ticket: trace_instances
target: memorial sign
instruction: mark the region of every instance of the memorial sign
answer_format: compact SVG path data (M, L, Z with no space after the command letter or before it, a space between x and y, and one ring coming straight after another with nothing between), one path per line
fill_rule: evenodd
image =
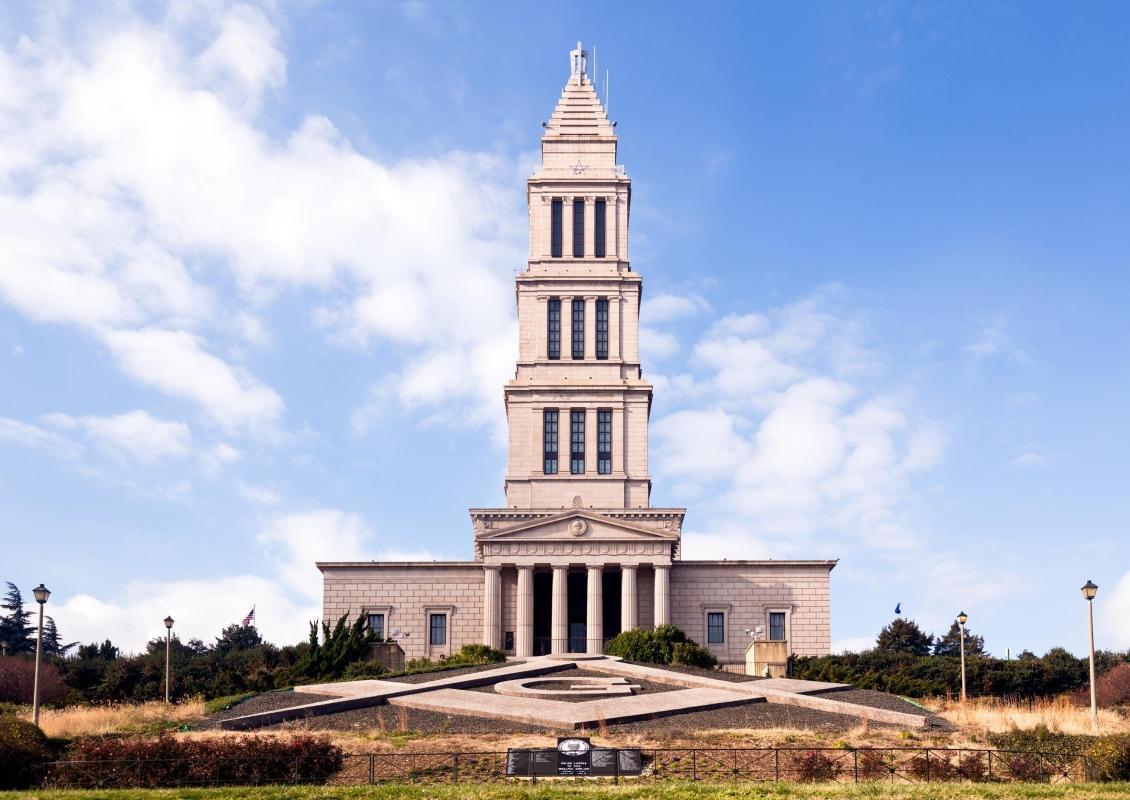
M511 777L602 777L639 776L643 770L643 758L641 750L635 748L627 749L593 747L588 737L559 737L557 748L531 749L507 749L506 776Z

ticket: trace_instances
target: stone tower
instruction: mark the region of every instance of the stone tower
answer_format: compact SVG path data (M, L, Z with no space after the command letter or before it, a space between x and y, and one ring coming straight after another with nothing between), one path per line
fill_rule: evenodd
M541 140L542 162L527 185L530 242L527 270L515 278L520 342L515 377L504 387L509 433L509 457L505 482L506 506L512 509L556 509L577 506L598 509L640 509L649 507L648 426L652 387L641 375L638 344L638 322L642 281L630 268L628 246L631 182L617 161L617 137L587 73L587 52L579 45L570 54L570 76Z

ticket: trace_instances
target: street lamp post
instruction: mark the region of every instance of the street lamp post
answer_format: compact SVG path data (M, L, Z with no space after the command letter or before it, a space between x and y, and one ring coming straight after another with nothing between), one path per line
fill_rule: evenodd
M40 712L40 670L42 654L44 607L50 595L50 591L42 583L33 590L35 599L39 606L37 640L33 687L33 723L38 725Z
M167 616L163 621L166 628L166 659L165 682L165 700L166 704L170 704L170 683L171 643L171 632L174 622L172 616Z
M969 616L962 610L957 617L960 627L960 655L961 677L961 703L965 705L966 699L966 680L965 657L964 645L965 631L965 624Z
M1097 593L1099 587L1089 579L1081 589L1083 595L1088 602L1089 650L1090 691L1091 703L1091 724L1093 732L1098 732L1097 697L1096 696L1094 629L1093 622L1093 600Z

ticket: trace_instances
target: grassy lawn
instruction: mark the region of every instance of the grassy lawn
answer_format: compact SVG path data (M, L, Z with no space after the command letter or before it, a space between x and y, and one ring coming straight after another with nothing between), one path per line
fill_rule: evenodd
M565 800L569 798L615 797L629 800L711 800L726 798L779 798L783 800L851 800L855 798L892 798L896 800L982 800L1024 798L1070 798L1080 800L1130 797L1130 784L1091 784L1056 786L1031 784L989 785L950 785L928 784L895 786L881 783L854 785L822 784L754 784L718 785L671 782L620 786L577 783L540 784L536 787L505 785L414 786L398 785L351 787L280 787L258 788L237 787L217 789L0 792L0 798L34 798L44 800L158 800L164 798L193 798L199 800L238 800L242 798L258 798L262 800L383 800L395 798L414 800L525 800Z

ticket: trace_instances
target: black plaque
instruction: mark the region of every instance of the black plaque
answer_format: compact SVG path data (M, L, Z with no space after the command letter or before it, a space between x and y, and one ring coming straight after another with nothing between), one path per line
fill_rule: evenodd
M557 754L557 776L587 776L591 774L592 758L592 750L590 740L586 737L560 737L558 741Z
M538 777L553 776L557 774L557 751L552 749L516 749L512 748L507 750L506 773L507 777Z

